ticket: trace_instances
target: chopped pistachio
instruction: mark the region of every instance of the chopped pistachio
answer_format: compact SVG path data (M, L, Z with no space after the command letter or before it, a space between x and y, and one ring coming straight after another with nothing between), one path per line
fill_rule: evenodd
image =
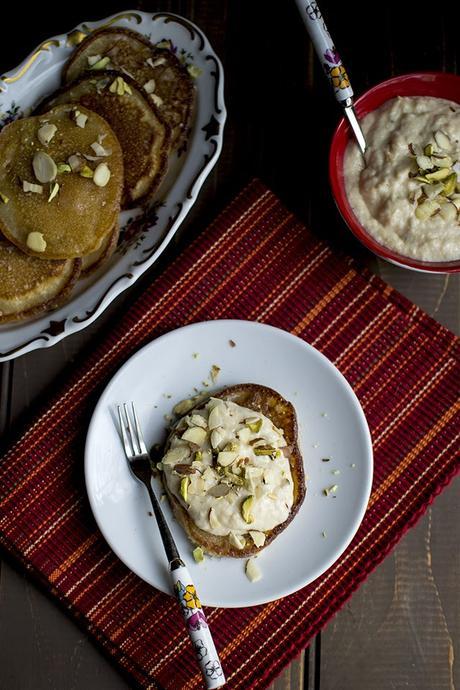
M332 494L335 494L338 488L338 485L336 484L333 485L323 490L323 494L326 496L328 496Z
M83 166L79 172L80 176L81 176L85 178L92 179L94 174L93 170L88 166L87 165L83 165Z
M100 55L91 55L87 57L87 59L88 65L91 67L99 61L103 57Z
M327 537L327 533L324 529L321 534L323 538L326 538Z
M0 198L3 204L7 204L9 201L9 197L6 195L0 192Z
M340 474L340 470L339 469L335 469L331 471L331 474L335 475L339 475Z
M124 96L125 94L132 95L132 91L131 88L124 79L120 76L115 78L115 79L109 87L109 91L114 94L116 94L120 96Z
M52 201L55 198L59 191L60 186L59 183L56 182L52 185L51 190L48 199L48 203Z
M203 454L201 450L197 450L195 453L195 454L194 458L196 462L202 462L203 456Z
M254 418L246 419L245 422L246 426L248 427L250 431L254 433L258 433L260 431L262 424L262 420L259 416L259 418Z
M110 57L106 56L101 58L98 56L89 56L88 59L88 63L90 63L90 60L95 57L99 57L100 58L88 66L91 71L92 70L100 70L104 69L109 65L110 61Z
M254 500L254 496L248 496L243 502L241 508L242 517L246 523L252 523L254 520L251 510L253 506Z
M438 170L433 171L435 172L428 173L425 175L426 179L430 182L445 180L451 173L451 170L447 168L441 168Z
M273 455L276 453L276 449L271 447L255 447L253 450L255 455L258 456L269 455Z
M434 148L432 143L429 143L424 147L423 152L425 156L431 156L434 152Z
M188 503L188 487L190 483L190 479L187 476L182 478L180 485L180 494L184 501Z
M451 174L444 180L443 189L443 193L445 196L449 196L451 194L455 192L455 190L457 182L457 176L455 172Z
M57 172L58 174L67 173L71 173L72 171L72 169L70 165L66 163L58 163L57 166Z
M192 64L187 65L187 70L189 74L192 78L197 78L201 75L203 70L200 68Z
M199 564L203 562L204 562L205 559L204 554L202 548L198 546L192 552L195 562Z
M192 356L194 359L198 359L200 355L198 352L194 352L192 355Z
M173 411L175 415L181 416L185 414L192 409L195 405L195 401L192 399L187 399L181 401L174 406Z
M27 237L26 244L32 251L40 253L44 252L46 248L47 244L44 238L42 233L34 231L29 233Z

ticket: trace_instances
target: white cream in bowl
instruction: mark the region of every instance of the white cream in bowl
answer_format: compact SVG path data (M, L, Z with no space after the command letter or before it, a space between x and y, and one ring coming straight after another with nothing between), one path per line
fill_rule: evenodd
M367 145L364 159L355 142L350 142L345 152L344 169L346 192L355 215L367 232L380 244L402 255L425 261L448 261L460 258L460 116L460 104L446 100L428 97L398 97L389 101L365 117L361 122Z

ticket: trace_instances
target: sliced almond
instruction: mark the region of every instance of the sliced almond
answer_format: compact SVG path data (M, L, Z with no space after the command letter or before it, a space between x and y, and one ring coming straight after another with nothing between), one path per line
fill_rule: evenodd
M198 426L205 429L207 428L207 424L205 419L202 415L198 414L192 414L189 420L190 426Z
M163 465L174 465L182 462L189 458L190 454L190 450L186 445L168 450L162 460Z
M93 66L102 59L102 56L100 55L91 55L87 57L87 60L88 64L91 68Z
M23 191L26 192L30 192L34 193L41 194L43 193L43 189L42 185L38 185L24 180L22 184L23 184Z
M264 545L266 540L266 536L264 532L258 531L249 531L249 533L255 545L259 548Z
M423 221L428 219L430 217L440 208L440 204L434 200L428 200L428 199L419 205L418 205L415 211L415 214L418 219Z
M251 558L246 562L245 571L246 575L251 582L255 582L259 581L262 577L262 573L260 569L255 560L255 559Z
M199 427L192 427L187 429L184 433L181 438L185 441L195 444L199 446L203 445L206 440L207 434L206 430Z
M434 198L442 192L444 188L444 184L440 182L436 184L423 184L422 187L423 192L428 199Z
M161 65L166 63L166 58L165 60L164 56L153 61L152 58L149 58L144 62L153 68L154 68Z
M94 171L93 177L93 181L97 186L101 187L105 187L108 183L110 179L111 175L110 169L106 163L100 163Z
M226 467L232 464L236 459L239 453L231 451L222 451L218 453L217 461L220 466Z
M70 165L72 172L80 172L80 170L84 167L85 163L83 159L80 155L76 154L72 154L68 159L68 164Z
M239 535L234 532L230 532L229 536L229 540L230 544L240 550L242 550L246 544L246 540L243 535Z
M39 128L37 132L37 136L39 140L43 145L47 145L53 138L57 130L57 126L53 124L45 123Z
M156 83L154 79L151 79L145 83L143 87L145 91L149 94L152 94L155 90Z
M100 157L105 157L111 155L111 151L110 151L106 149L98 142L94 142L90 145L95 154Z
M216 529L220 527L221 525L216 515L215 511L213 507L211 507L209 513L209 522L212 529Z
M416 162L419 169L423 171L424 170L429 170L434 167L431 158L425 155L420 155L416 157Z
M447 201L447 203L442 204L440 208L440 214L442 218L448 222L453 222L457 219L458 211L454 203Z
M433 133L434 138L436 143L440 148L445 150L449 150L451 143L451 141L447 134L441 130L438 130Z
M32 163L35 176L38 181L42 183L47 183L53 181L57 174L57 167L53 159L46 153L42 151L38 151L34 156Z
M27 246L33 251L40 253L44 252L46 248L47 244L44 239L43 234L39 232L33 231L28 234L26 242Z
M154 94L150 94L150 97L154 103L157 107L161 107L163 104L163 99L159 96L157 94L153 93Z
M88 118L87 114L82 113L78 110L74 110L73 112L74 120L76 125L81 128L85 128Z
M439 168L451 168L453 164L453 159L449 156L433 156L431 159L434 165Z

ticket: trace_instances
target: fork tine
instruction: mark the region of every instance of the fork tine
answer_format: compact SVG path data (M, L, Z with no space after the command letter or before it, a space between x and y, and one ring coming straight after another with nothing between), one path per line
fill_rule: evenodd
M124 447L126 456L129 458L133 455L132 445L130 443L126 429L126 423L123 419L122 409L120 405L118 405L118 412L120 428L121 433Z
M147 453L147 449L144 440L135 408L134 403L135 402L131 402L133 416L135 424L137 435L137 439L140 450L143 453Z
M127 404L125 402L123 405L128 425L128 430L135 456L141 452L139 446L138 439L134 432L134 430L130 416L128 410Z

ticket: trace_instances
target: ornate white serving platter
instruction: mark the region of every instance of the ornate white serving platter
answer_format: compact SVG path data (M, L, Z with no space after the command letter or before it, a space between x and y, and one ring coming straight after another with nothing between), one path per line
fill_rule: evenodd
M127 11L96 22L82 23L73 30L46 40L17 67L0 78L0 127L17 118L29 114L43 98L59 87L62 68L77 44L95 29L113 25L129 28L149 38L152 42L169 41L171 48L184 63L196 67L196 103L191 132L185 146L171 156L168 173L158 192L155 204L146 212L135 208L120 214L121 239L115 254L99 271L79 282L70 301L58 309L33 320L0 326L0 363L35 349L51 346L63 338L84 328L94 321L117 296L129 287L152 265L167 246L195 201L206 178L219 157L226 114L223 96L223 71L221 63L204 35L194 24L179 16L167 13L150 14L138 11Z

